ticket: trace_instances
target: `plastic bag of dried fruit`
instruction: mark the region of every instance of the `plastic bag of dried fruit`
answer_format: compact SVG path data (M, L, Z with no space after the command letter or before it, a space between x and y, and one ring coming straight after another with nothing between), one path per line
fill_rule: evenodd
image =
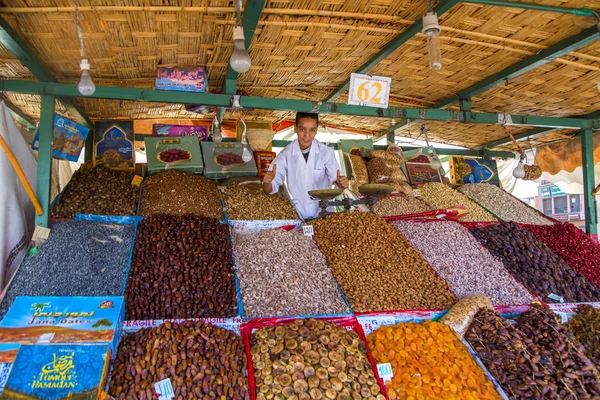
M367 168L369 176L369 183L391 183L389 182L399 183L406 182L406 178L400 167L390 167L388 161L382 158L373 158L367 162Z
M362 158L362 157L357 155L349 154L349 158L352 169L352 179L359 185L365 184L369 183L369 177L366 164Z
M487 308L493 310L493 306L490 300L485 296L469 296L463 298L450 309L439 321L451 327L458 337L458 338L462 340L476 314L482 309Z

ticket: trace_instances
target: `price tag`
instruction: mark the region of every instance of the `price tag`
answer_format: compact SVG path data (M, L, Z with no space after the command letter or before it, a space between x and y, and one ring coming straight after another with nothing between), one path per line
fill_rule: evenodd
M136 175L135 175L131 183L133 185L139 187L141 184L144 178L142 176Z
M420 197L420 193L419 189L413 189L414 198L415 197Z
M305 236L313 236L314 234L314 230L312 225L304 225L302 228Z
M174 398L174 392L171 381L168 378L155 383L154 386L155 392L159 400L170 400Z
M391 381L394 376L393 373L392 368L390 363L384 363L382 364L377 364L377 367L378 373L380 377L384 382Z
M45 242L48 238L50 234L51 231L52 230L41 226L36 226L32 238L33 243L34 242L35 246L39 246Z
M555 301L559 301L560 303L564 303L564 298L561 296L557 295L553 293L552 293L548 295L549 298L555 300Z
M554 311L556 312L554 313L561 317L561 324L564 324L568 322L569 318L568 319L568 314L565 312Z
M352 73L351 76L349 90L348 104L382 108L388 108L389 96L391 84L391 78L361 74Z

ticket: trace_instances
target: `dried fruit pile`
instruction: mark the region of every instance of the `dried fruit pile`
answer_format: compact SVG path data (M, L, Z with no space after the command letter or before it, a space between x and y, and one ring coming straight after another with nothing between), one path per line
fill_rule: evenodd
M489 297L494 305L529 304L533 299L530 293L507 272L502 263L493 257L469 232L466 228L455 222L435 222L429 223L407 222L396 222L392 224L409 240L411 244L421 252L427 261L444 280L448 282L450 289L460 298L476 294L482 294Z
M562 223L549 226L538 226L526 225L525 228L532 232L536 238L540 240L562 258L568 265L581 273L593 283L597 286L600 286L600 245L589 237L584 231L569 223Z
M122 296L134 231L133 224L117 224L75 220L73 221L61 221L54 223L48 240L38 248L38 255L24 258L0 304L0 318L7 312L16 296Z
M225 188L224 195L224 199L227 211L228 218L231 220L297 220L298 218L296 211L288 199L277 195L270 195L265 193L261 190L250 190L246 186L233 183Z
M125 294L126 304L126 319L131 320L182 318L233 317L237 312L237 306L231 246L227 227L215 219L190 215L180 216L156 215L146 219L139 225L136 237L134 252Z
M587 302L600 300L600 290L574 269L570 267L558 256L543 243L534 237L532 233L511 222L504 222L497 225L492 225L485 228L472 228L471 232L493 255L501 259L505 266L514 277L533 293L548 302L557 302L550 295L562 296L566 302Z
M376 363L390 363L394 377L386 383L389 400L407 399L501 399L493 385L465 347L457 338L449 327L438 322L426 321L422 323L401 323L390 326L382 326L367 337L368 344Z
M200 322L187 321L176 325L167 321L159 327L152 329L143 329L131 335L127 335L121 340L112 370L108 393L118 400L130 399L149 400L157 398L152 384L169 378L174 390L174 398L179 399L201 398L243 400L250 400L250 395L246 367L247 363L244 345L239 336L225 329Z
M597 367L600 367L600 310L588 305L580 305L577 310L576 315L568 322L567 327L584 346L586 350L586 354Z
M131 216L136 215L139 192L139 187L131 184L134 176L134 172L115 171L102 166L91 168L86 165L81 167L72 177L64 192L51 211L52 218L74 218L76 213L86 214L105 215Z
M548 225L553 224L550 220L538 214L539 213L505 191L494 185L487 183L479 183L475 184L467 184L462 186L458 190L503 220L527 224Z
M536 305L517 319L517 323L513 324L487 309L480 312L475 318L465 337L490 372L511 399L597 399L600 394L600 385L598 371L584 354L584 349L577 341L572 339L565 326L559 324L557 316L549 310Z
M449 290L447 284L437 277L425 260L396 229L382 218L370 213L356 213L338 213L313 222L316 240L322 253L326 256L329 265L348 300L353 310L359 312L368 311L414 309L441 309L450 307L457 299Z
M251 351L258 400L277 398L318 399L385 399L367 356L365 345L359 338L357 333L323 320L299 319L286 326L272 326L259 329L251 337Z
M182 160L189 160L191 157L191 153L185 150L173 148L167 150L161 151L158 156L162 162L167 163Z
M388 196L381 199L373 206L373 212L377 215L385 217L386 216L395 216L420 213L432 210L426 203L412 196L402 195L395 195L391 196Z
M146 218L156 214L184 215L189 213L213 218L222 219L223 214L219 191L216 183L199 175L188 174L174 169L146 178L143 183L142 197L140 209L140 214Z
M276 229L263 231L248 235L233 233L233 244L244 309L247 316L284 316L345 313L349 311L341 295L331 271L327 266L325 258L319 251L313 240L301 232Z
M469 212L466 216L462 217L460 221L469 222L475 222L496 221L496 218L477 204L461 193L444 184L435 182L430 182L419 187L420 195L421 200L422 200L434 209L446 209L450 207L459 205L465 207Z

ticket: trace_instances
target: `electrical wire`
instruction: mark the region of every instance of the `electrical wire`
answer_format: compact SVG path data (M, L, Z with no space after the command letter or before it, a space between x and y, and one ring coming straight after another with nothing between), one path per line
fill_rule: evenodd
M74 0L75 12L77 29L78 31L78 35L80 46L80 55L83 60L85 57L84 46L83 35L82 30L80 25L79 10L77 0Z

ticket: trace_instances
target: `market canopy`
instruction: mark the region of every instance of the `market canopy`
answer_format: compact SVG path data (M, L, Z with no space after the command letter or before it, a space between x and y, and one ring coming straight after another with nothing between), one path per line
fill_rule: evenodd
M569 1L555 8L537 0L528 3L481 0L444 0L433 6L440 18L443 68L437 71L429 69L426 39L420 32L422 15L427 11L426 2L380 0L356 2L332 1L325 2L277 1L246 1L243 20L252 68L239 76L227 68L232 49L232 28L235 23L235 10L230 1L214 1L182 6L179 2L148 2L143 5L124 1L109 5L79 2L79 14L86 51L95 85L149 89L154 88L157 67L206 65L210 91L234 93L236 86L250 96L345 103L347 82L352 71L392 77L390 105L401 108L446 108L457 111L459 98L463 99L462 108L479 112L559 117L590 116L599 108L597 84L600 80L598 19L592 10L580 7L599 7L600 3L579 0ZM36 7L25 7L21 1L7 0L1 8L3 34L0 38L0 76L6 79L69 83L78 82L80 57L74 3L68 0L36 3ZM182 105L154 102L64 97L57 106L58 112L76 119L88 120L162 118L213 118L209 115L189 113ZM430 123L431 138L438 142L471 147L483 146L500 147L510 144L504 126L438 121ZM393 118L336 114L322 116L323 122L338 127L356 128L375 133L388 132ZM517 126L508 129L520 139L535 132L531 146L572 137L578 130ZM40 116L40 97L36 94L7 93L3 95L11 102L25 124L37 121ZM273 122L294 117L289 111L256 109L247 113L245 118ZM404 118L396 118L397 136L408 136L409 129L415 131L415 117L409 126ZM224 119L234 118L233 113L226 113Z

